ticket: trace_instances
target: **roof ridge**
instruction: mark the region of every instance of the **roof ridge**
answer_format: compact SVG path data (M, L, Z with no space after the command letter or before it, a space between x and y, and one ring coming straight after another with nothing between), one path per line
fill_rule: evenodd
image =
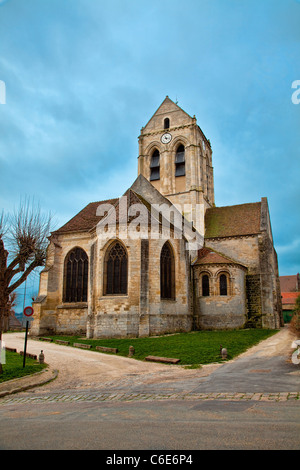
M261 204L261 201L256 201L258 202L248 202L239 204L235 204L223 206L219 206L209 207L207 210L221 209L234 207L238 207L248 205L256 205Z

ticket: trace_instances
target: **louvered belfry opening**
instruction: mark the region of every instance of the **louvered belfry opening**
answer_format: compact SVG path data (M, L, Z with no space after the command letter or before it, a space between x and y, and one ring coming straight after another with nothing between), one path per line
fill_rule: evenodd
M150 165L150 181L159 180L160 178L160 154L158 150L156 149L155 149L152 155Z
M161 252L160 263L160 273L161 295L161 299L170 299L175 300L175 271L174 256L171 248L168 242L166 242L163 247Z
M65 263L65 279L64 302L87 302L88 278L88 257L84 250L78 247L68 253Z
M181 176L185 176L185 149L183 145L179 145L179 146L177 149L175 157L175 175L176 177Z
M105 293L113 295L114 294L127 294L127 283L128 261L127 254L125 249L120 242L116 242L110 249L106 259L106 286Z

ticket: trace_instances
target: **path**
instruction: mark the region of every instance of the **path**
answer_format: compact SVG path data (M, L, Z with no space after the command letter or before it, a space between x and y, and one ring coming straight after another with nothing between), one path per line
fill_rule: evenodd
M70 401L75 400L91 401L118 400L139 400L175 398L202 398L213 399L217 398L263 400L283 400L300 398L300 366L292 363L290 359L292 336L288 328L283 328L280 332L257 345L235 359L222 364L205 365L200 369L187 370L183 367L138 361L134 359L110 355L32 340L28 341L27 351L37 355L43 349L46 362L54 369L60 370L57 379L36 390L34 400ZM23 349L25 334L19 333L3 335L6 346L14 347L18 350ZM23 393L20 399L27 399Z

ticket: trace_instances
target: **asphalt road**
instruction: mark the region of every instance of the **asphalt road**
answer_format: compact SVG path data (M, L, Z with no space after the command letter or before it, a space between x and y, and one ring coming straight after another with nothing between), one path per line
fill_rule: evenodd
M75 402L40 404L16 404L2 407L0 414L0 449L37 450L144 450L150 451L185 450L300 450L300 411L298 402L263 402L219 400L203 401L194 400L188 401L169 400L167 401L96 403Z
M83 450L146 450L150 452L174 450L300 450L300 385L300 367L290 361L291 339L285 329L236 359L220 366L199 370L185 370L177 367L142 363L130 359L101 355L56 345L47 345L47 358L52 359L55 366L63 364L57 380L45 386L6 397L0 400L0 449ZM29 347L41 349L40 343L31 341ZM74 353L78 362L71 359Z

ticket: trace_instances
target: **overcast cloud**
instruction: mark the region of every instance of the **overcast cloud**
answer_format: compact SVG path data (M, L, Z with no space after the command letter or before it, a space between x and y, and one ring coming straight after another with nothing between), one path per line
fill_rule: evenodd
M33 196L45 210L54 213L58 228L90 202L120 196L132 183L137 176L138 134L167 95L191 115L196 115L198 124L212 143L216 202L219 206L259 201L263 196L268 198L275 244L278 255L281 276L300 272L300 224L299 209L300 106L292 103L292 83L300 78L300 2L295 0L156 0L145 2L139 0L0 0L0 78L6 85L6 104L0 105L0 207L7 211L13 210L23 195Z

